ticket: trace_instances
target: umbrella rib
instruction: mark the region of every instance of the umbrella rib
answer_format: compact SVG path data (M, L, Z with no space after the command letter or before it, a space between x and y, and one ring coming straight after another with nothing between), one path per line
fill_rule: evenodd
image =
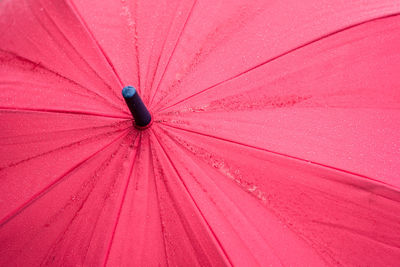
M324 164L313 161L308 160L282 153L251 145L236 141L231 140L216 136L195 131L174 126L161 122L162 125L176 129L192 133L199 135L208 137L234 144L243 146L270 153L286 158L303 162L325 168L344 173L364 179L366 179L383 185L390 188L393 188L398 191L400 188L365 175L350 171Z
M154 130L152 130L153 133L156 139L163 151L178 177L179 177L179 180L185 189L185 190L189 196L196 208L198 212L199 212L207 227L213 236L215 240L219 246L224 255L232 267L233 266L234 266L226 251L221 242L218 238L216 234L213 230L211 226L205 217L203 213L194 199L187 186L183 180L176 167L169 155L164 147L161 143Z
M0 220L0 227L4 226L7 223L12 220L16 216L46 194L53 188L62 182L63 179L65 178L76 169L80 167L85 163L93 158L119 140L126 136L129 132L129 130L125 130L122 134L119 135L109 143L104 146L86 158L76 164L52 182L46 186L41 190L35 194L28 200L13 211L11 212Z
M136 137L134 147L136 148L129 171L126 184L124 188L123 195L119 207L117 215L113 228L110 240L108 245L107 246L107 250L103 265L104 266L106 266L108 261L112 246L116 232L117 227L119 222L122 211L123 206L127 192L131 179L133 171L139 148L141 144L142 133L140 132Z
M94 116L111 118L122 119L130 120L129 116L124 116L114 115L96 112L92 112L73 110L52 109L31 108L27 107L12 107L0 106L0 110L9 111L17 111L38 112L55 113L66 114L79 115L83 115Z
M323 35L310 41L304 43L298 46L280 54L252 67L233 76L204 89L181 100L180 100L169 106L159 109L155 112L160 112L182 103L194 97L212 89L222 84L226 83L263 66L266 64L274 61L291 53L301 49L307 46L339 33L358 26L378 20L384 19L400 15L400 12L384 15L379 17L370 19L350 25Z
M190 18L193 12L195 6L197 2L197 0L195 0L191 8L185 21L184 25L181 30L178 37L174 47L169 58L161 76L158 82L155 90L151 99L149 103L149 106L151 106L158 91L161 83L164 78L167 69L175 52L178 45L185 29Z

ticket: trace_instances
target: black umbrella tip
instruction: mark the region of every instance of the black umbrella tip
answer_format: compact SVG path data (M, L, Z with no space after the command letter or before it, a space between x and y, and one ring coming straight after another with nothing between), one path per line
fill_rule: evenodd
M133 86L125 86L122 90L122 94L127 105L135 121L135 127L141 130L146 129L150 126L152 122L152 118L151 114L143 102L139 94Z
M130 98L132 98L136 93L136 91L135 87L131 86L125 86L122 90L122 94L125 99Z

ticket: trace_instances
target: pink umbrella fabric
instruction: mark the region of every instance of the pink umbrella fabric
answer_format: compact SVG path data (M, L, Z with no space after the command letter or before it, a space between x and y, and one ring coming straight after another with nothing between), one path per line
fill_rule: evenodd
M0 7L0 266L326 266L399 266L400 257L400 2L387 0L227 1L198 0L88 1L2 0ZM120 91L127 85L134 86L152 114L153 123L145 130L136 129Z

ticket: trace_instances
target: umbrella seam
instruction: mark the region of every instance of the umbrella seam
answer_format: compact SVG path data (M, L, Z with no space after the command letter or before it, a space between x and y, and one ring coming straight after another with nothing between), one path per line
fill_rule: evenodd
M152 76L151 82L149 88L150 88L149 93L149 94L147 97L147 102L150 103L152 102L153 96L152 90L155 77L156 76L160 61L163 54L162 52L163 52L167 41L170 34L171 30L174 20L171 20L166 37L163 42L162 49L161 47L160 53L157 58L157 62L154 70ZM150 64L148 64L148 66L146 74L146 80L145 78L146 83L148 82L148 78L150 69ZM155 50L154 49L154 44L153 42L151 51ZM175 11L175 13L178 8L178 6Z
M191 8L183 26L180 32L174 47L169 58L162 74L157 84L157 86L149 103L149 106L151 106L157 93L161 83L164 78L165 74L173 56L180 41L184 31L191 16L193 12L195 6L197 2L197 0L195 0Z
M213 138L227 142L248 147L259 150L267 152L284 157L299 161L304 162L326 168L345 173L354 176L372 181L385 186L391 189L398 191L400 190L400 188L367 176L353 172L338 168L324 164L308 160L282 153L270 150L252 145L247 144L236 141L230 140L215 136L195 131L174 126L161 122L159 122L163 125L180 130L190 132L196 134Z
M217 243L221 249L229 263L233 266L234 266L232 262L224 248L221 242L218 238L203 214L190 192L182 178L178 172L173 162L158 138L154 131L155 130L152 130L154 135L156 139L170 163L182 184L195 206L197 210L200 214L205 223L215 239Z
M0 171L1 171L8 168L14 167L22 163L28 162L28 161L42 157L65 149L70 148L78 144L85 142L89 143L94 140L98 140L97 141L101 138L107 137L111 134L115 134L121 132L122 132L129 128L128 126L127 128L121 129L114 131L105 132L86 137L83 139L75 140L74 142L65 144L60 146L33 156L25 158L21 160L13 162L3 166L0 166Z
M266 236L261 236L260 230L255 226L253 222L251 222L240 207L235 207L237 206L233 205L234 202L231 196L229 196L224 192L220 186L216 184L216 183L211 177L204 173L205 177L207 177L211 183L213 183L218 189L225 197L227 202L232 203L233 207L240 213L243 219L251 225L253 226L254 231L258 233L261 237L261 238L272 253L278 260L280 262L281 266L285 266L282 261L282 260L278 255L274 248L265 237ZM201 169L201 167L198 162L188 156L189 154L190 150L185 149L182 145L176 141L166 129L162 129L165 133L176 146L186 155L187 155L190 161L194 164L200 169ZM232 223L228 220L227 219L227 223L233 228L234 228ZM247 191L244 191L244 193L248 194L252 197L255 197ZM242 237L238 234L238 238L243 241ZM221 210L217 207L218 212L221 212ZM250 251L250 249L246 244L246 246ZM254 257L255 261L257 261L256 257L255 259ZM236 232L235 228L234 231Z
M42 135L43 133L50 134L57 134L68 133L74 131L82 131L97 130L101 130L109 128L117 128L125 125L125 121L124 120L111 124L106 124L99 126L90 126L86 127L74 128L63 130L58 130L42 132L33 132L29 134L19 135L6 136L2 137L2 141L7 139L9 140L17 137L20 138L28 138L35 135ZM0 143L2 145L23 144L28 144L32 142L40 142L46 139L42 137L43 139L36 140L34 141L14 142L11 144L4 143ZM132 126L128 126L128 127L122 129L121 131L127 129ZM108 132L103 133L107 135ZM100 136L101 134L97 135L94 136ZM117 131L114 132L118 132L118 129ZM1 109L0 112L2 112Z
M9 110L13 111L19 111L36 112L57 113L67 114L78 115L86 115L91 116L106 117L110 118L123 119L130 120L130 118L121 116L107 114L95 112L85 112L77 110L68 110L48 109L33 108L25 107L12 107L0 106L0 110L9 111Z
M11 212L0 220L0 227L4 226L7 223L20 213L31 205L40 198L49 192L49 190L60 183L66 177L73 171L81 166L86 162L90 160L110 146L116 142L122 137L128 133L124 132L123 133L119 135L109 143L86 158L82 161L76 164L71 168L65 172L60 176L52 182L46 186L46 187L35 194L27 201Z
M62 233L60 233L52 244L50 248L47 252L45 257L44 257L40 266L45 265L48 260L49 255L55 250L59 243L63 241L63 237L69 230L75 220L79 215L79 214L84 207L86 203L86 202L95 189L96 185L99 181L98 179L91 189L87 194L82 200L82 201L74 215L69 222ZM89 250L91 241L95 231L96 227L91 228L91 234L89 240L89 244L86 248L86 251L85 256L81 262L85 263L87 256L87 251ZM100 164L100 169L104 166L106 162L112 158L112 154L104 161ZM99 216L100 218L101 213L102 212L98 213L97 218L95 225L96 226ZM121 145L121 144L114 150L118 151ZM126 136L122 139L123 140Z
M139 132L135 139L138 138L137 142L137 146L135 152L130 168L126 184L124 190L117 216L113 229L109 244L108 243L106 255L104 261L103 266L107 266L107 264L112 247L112 246L120 218L120 216L122 212L123 206L127 192L131 179L132 176L135 163L139 148L141 144L141 139L142 133Z
M396 12L394 13L385 15L370 19L347 26L324 35L302 44L292 49L286 51L259 64L244 71L240 72L240 73L222 81L204 89L173 104L169 106L162 108L158 109L156 112L164 111L183 102L187 101L187 100L205 92L216 87L220 86L220 85L233 80L264 65L268 63L272 62L293 52L312 44L334 35L352 28L371 22L378 20L384 19L400 15L400 12Z
M161 209L160 204L159 194L156 179L154 169L154 162L153 158L154 157L150 157L150 161L153 168L152 170L153 172L153 179L152 179L154 184L157 202L158 212L158 216L160 220L160 226L162 235L164 252L165 254L167 266L168 267L169 265L167 254L166 242L165 237L165 231L164 227L162 223ZM151 143L149 140L149 148L151 152L150 152L152 156L153 152L151 149ZM154 132L152 130L153 134L154 136Z
M72 12L81 23L82 27L88 34L88 35L96 45L96 46L100 51L104 58L112 69L112 72L116 77L121 87L123 86L123 83L115 68L110 59L107 55L103 49L100 44L94 36L94 35L81 15L76 6L72 1L68 1L68 3L72 11Z
M67 81L77 86L81 87L91 94L92 94L100 98L105 101L108 105L118 110L127 114L127 112L121 109L120 108L120 107L115 105L114 101L110 100L109 98L97 93L96 91L91 90L82 84L74 80L62 75L59 73L42 64L40 63L42 62L33 62L33 61L29 59L19 55L11 51L0 49L0 53L1 52L12 56L18 60L23 62L24 63L28 63L33 65L33 70L39 68L49 72Z
M55 21L53 17L52 18L45 8L44 10L49 20L58 31L66 42L67 43L71 46L72 50L78 55L89 68L99 79L106 87L110 89L111 94L117 98L115 99L120 99L115 93L112 89L111 85L109 85L105 79L95 70L91 64L79 53L77 48L73 45L59 26ZM52 37L49 30L41 23L39 19L37 19L39 23L48 34ZM34 12L33 15L37 18L37 16ZM62 46L58 44L59 48L62 48ZM54 37L52 39L55 41ZM91 37L89 33L89 37ZM66 55L69 57L67 53ZM81 28L85 29L84 27ZM71 13L74 14L74 12ZM71 9L73 12L72 8ZM82 26L82 21L81 24Z

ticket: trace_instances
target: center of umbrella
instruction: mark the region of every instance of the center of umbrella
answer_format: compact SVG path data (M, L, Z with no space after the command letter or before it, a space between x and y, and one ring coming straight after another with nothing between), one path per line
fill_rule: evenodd
M145 129L151 125L152 119L151 115L147 108L143 102L136 89L132 86L127 86L122 89L122 94L129 109L135 121L135 124L136 128L141 129Z

